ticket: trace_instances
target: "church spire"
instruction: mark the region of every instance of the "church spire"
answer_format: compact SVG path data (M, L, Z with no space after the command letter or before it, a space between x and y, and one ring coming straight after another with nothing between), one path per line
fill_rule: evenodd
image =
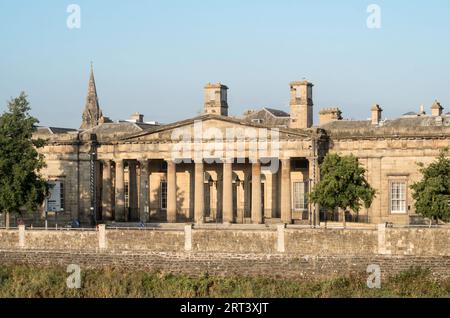
M103 116L99 105L94 76L93 65L91 61L90 76L88 87L88 92L86 100L86 103L82 118L82 124L80 129L84 130L92 128L100 124L100 120Z

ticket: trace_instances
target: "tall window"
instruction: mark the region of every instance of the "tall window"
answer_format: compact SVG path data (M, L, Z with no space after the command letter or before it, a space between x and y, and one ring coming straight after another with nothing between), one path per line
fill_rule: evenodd
M407 212L406 203L406 182L398 181L396 181L391 183L390 195L391 199L391 213L405 213Z
M60 210L63 211L65 210L65 198L64 183L62 182L60 182Z
M166 181L162 181L160 184L160 206L162 210L166 210L167 208L167 183Z
M308 187L307 183L303 182L294 182L293 185L293 206L294 210L299 211L303 211L307 210L308 204L308 200L307 195Z
M125 203L125 207L128 208L130 206L129 203L129 185L128 181L125 181L124 186Z

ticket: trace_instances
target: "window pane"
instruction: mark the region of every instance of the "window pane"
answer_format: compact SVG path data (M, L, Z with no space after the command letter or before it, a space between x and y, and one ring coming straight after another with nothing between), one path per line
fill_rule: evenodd
M307 186L306 188L306 183L302 182L294 182L293 185L293 206L294 210L305 210L307 206L307 199L306 192Z
M406 183L404 182L392 182L391 185L391 212L396 213L406 213Z
M167 209L167 182L161 182L160 187L161 188L160 195L160 206L163 210Z

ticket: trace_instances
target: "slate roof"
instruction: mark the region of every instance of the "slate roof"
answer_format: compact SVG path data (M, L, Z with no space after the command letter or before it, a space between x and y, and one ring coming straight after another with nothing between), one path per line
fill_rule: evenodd
M289 116L291 115L284 111L275 109L265 107L264 109L273 115L273 116L278 117L291 117Z

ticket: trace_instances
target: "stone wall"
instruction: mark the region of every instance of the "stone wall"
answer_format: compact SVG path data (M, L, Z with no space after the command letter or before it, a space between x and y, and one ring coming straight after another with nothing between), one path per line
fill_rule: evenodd
M95 268L110 266L135 270L159 271L197 276L207 272L213 275L261 275L271 277L326 277L356 273L364 273L370 264L379 264L384 275L389 276L413 267L429 268L437 278L450 277L450 228L429 229L397 228L380 227L376 229L321 230L288 228L280 226L276 229L247 230L235 229L224 230L194 229L187 225L184 230L146 230L106 229L102 225L98 231L60 231L26 230L22 227L17 230L0 230L0 264L26 264L44 266L51 265L66 266L72 263L78 264L86 268Z

